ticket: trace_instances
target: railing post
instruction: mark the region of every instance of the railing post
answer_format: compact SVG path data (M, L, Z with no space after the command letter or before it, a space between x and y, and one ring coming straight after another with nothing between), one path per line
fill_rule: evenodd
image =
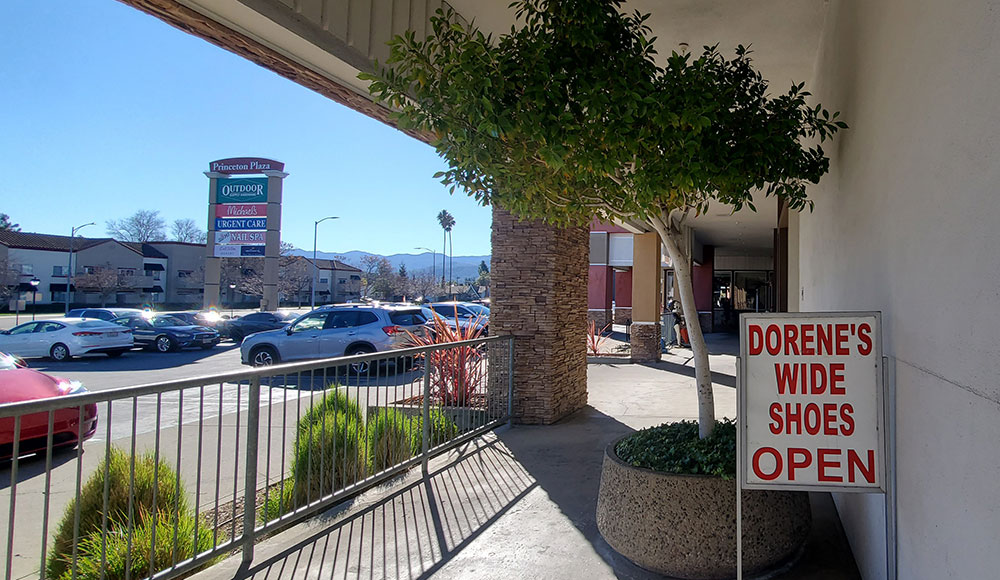
M255 541L254 534L256 519L257 463L260 416L260 376L255 376L250 379L247 416L247 434L245 468L245 478L242 550L242 562L248 566L252 561Z
M422 415L422 452L421 469L423 477L427 477L429 473L429 457L431 426L430 423L430 383L432 360L432 351L429 350L424 353L425 364L423 380Z
M508 426L512 425L513 420L514 402L514 382L515 342L514 344L515 339L513 335L509 336L508 349L508 367L507 371L508 381Z

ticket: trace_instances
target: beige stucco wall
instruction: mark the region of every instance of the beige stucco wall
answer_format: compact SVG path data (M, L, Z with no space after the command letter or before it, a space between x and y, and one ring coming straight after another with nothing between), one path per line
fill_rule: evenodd
M800 310L882 310L885 349L897 373L899 578L936 580L942 578L995 578L1000 562L996 546L1000 533L1000 355L1000 307L1000 201L996 189L1000 179L1000 111L995 102L1000 86L1000 6L980 1L919 2L889 0L881 2L831 1L813 87L818 99L831 108L840 109L853 128L835 143L833 172L813 190L816 212L801 214L797 228ZM885 578L883 502L879 495L841 495L835 498L861 572L866 579Z

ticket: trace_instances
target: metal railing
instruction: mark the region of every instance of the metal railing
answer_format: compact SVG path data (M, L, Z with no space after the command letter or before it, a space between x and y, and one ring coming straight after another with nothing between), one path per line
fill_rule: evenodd
M3 579L36 578L173 578L202 567L240 549L245 562L252 560L254 542L264 535L301 520L420 464L426 475L430 458L510 420L513 400L513 336L488 338L244 370L237 372L10 404L0 405L0 437L11 435L11 446L0 449L0 542Z

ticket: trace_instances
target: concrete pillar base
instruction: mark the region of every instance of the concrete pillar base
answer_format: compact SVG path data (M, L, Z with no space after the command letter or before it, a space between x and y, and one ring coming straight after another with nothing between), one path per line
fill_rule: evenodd
M660 360L661 350L660 346L661 332L661 324L658 322L633 322L630 331L630 343L632 360L636 362L655 362Z

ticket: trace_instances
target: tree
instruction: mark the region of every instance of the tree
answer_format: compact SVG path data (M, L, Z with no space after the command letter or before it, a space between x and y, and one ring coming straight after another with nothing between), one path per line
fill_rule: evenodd
M194 220L189 218L176 219L171 226L171 236L173 241L189 243L202 244L206 243L207 237L207 233L199 228Z
M5 308L8 304L10 299L15 296L20 280L20 269L18 265L7 257L0 257L0 308Z
M75 277L75 286L86 292L93 292L99 295L102 307L106 305L108 300L119 291L132 290L137 286L135 275L116 268L109 262L103 265L89 268L87 272Z
M16 223L12 223L8 214L0 213L0 231L12 231L17 232L21 231L20 229L20 225Z
M301 308L301 301L303 291L310 289L313 281L313 269L311 263L301 256L286 256L279 257L279 280L278 285L279 293L288 300L294 299Z
M451 214L446 210L442 209L437 216L438 221L443 230L442 270L442 285L445 285L446 268L445 257L446 259L447 242L447 238L455 224L455 220Z
M129 217L117 220L107 220L106 225L106 230L108 234L117 240L129 242L140 242L161 241L166 239L164 231L167 223L159 216L159 212L154 210L139 210Z
M706 211L711 203L755 210L753 195L779 195L792 211L814 206L806 194L806 183L817 183L830 164L819 143L847 126L820 106L807 106L804 84L793 85L786 93L771 97L766 82L752 64L748 48L736 47L734 59L725 57L714 47L706 47L699 57L674 52L659 65L644 14L622 14L620 0L519 0L513 4L521 27L495 39L464 23L453 10L439 11L432 21L432 34L422 41L411 31L391 41L390 59L373 74L363 73L376 100L395 108L397 125L429 134L437 151L448 163L448 169L436 175L453 190L462 189L483 204L495 204L519 216L541 219L556 226L585 225L593 218L638 221L657 233L673 265L694 352L701 437L708 436L714 425L714 404L707 351L694 304L689 263L681 242L688 218Z
M490 273L489 268L484 260L482 260L478 268L478 275L475 281L475 284L480 286L489 285L490 279Z

